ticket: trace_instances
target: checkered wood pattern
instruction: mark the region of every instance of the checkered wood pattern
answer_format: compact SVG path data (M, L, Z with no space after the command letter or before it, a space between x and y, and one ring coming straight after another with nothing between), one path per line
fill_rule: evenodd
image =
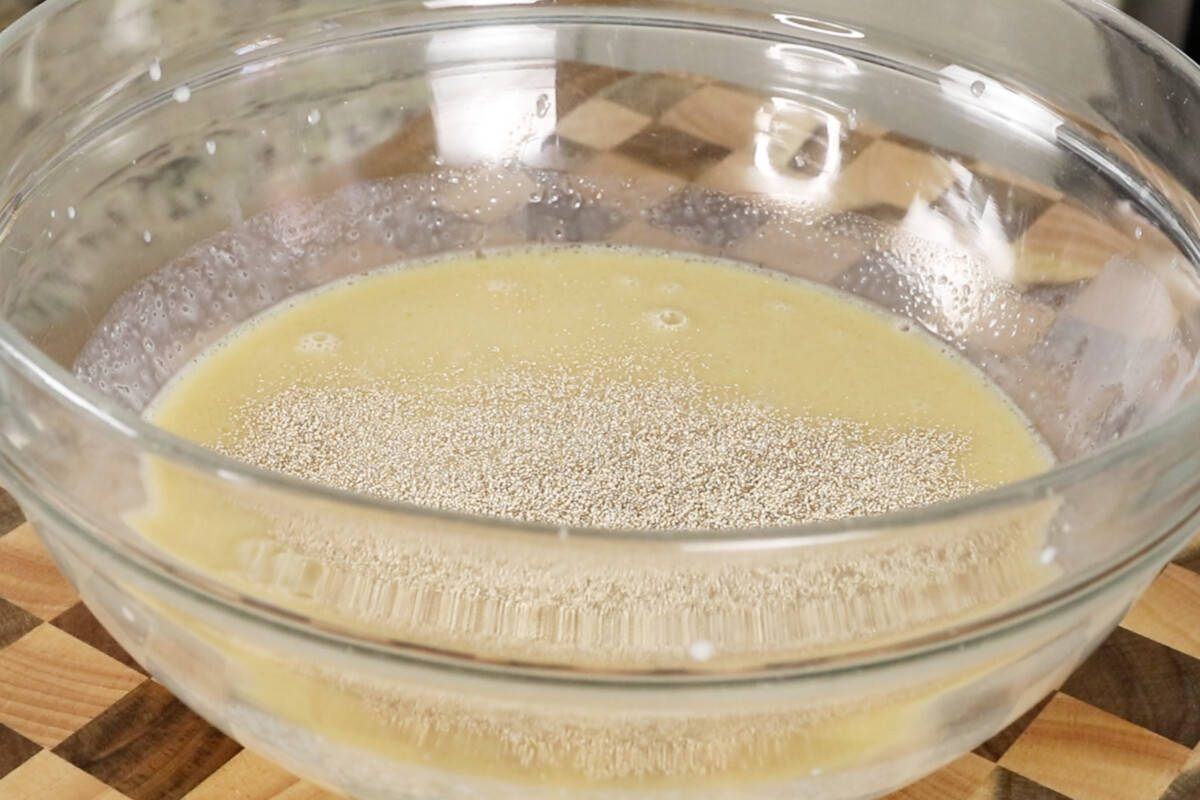
M1026 282L1061 286L1095 274L1113 252L1131 252L1145 243L1099 222L1046 189L963 156L940 158L899 134L865 124L833 130L811 114L773 107L769 175L753 162L757 110L773 100L691 76L631 73L566 63L559 71L554 107L558 127L525 160L593 176L648 175L664 179L648 213L634 218L601 210L568 218L546 203L527 203L529 186L508 194L514 202L486 212L504 217L522 236L535 237L556 229L565 240L612 238L664 248L678 242L756 262L777 247L781 231L733 194L789 195L818 177L827 153L836 146L844 166L830 190L832 214L854 213L894 222L923 204L950 218L990 214L1023 257L1017 268ZM0 561L0 800L225 800L313 800L331 796L240 747L182 705L126 655L78 600L14 505L0 504ZM1200 793L1200 542L1164 571L1119 628L1065 685L1002 733L939 772L892 796L896 800L1196 800ZM411 118L392 140L364 157L354 171L366 177L425 171L432 162L437 133L429 115ZM867 296L903 285L875 286L880 270L861 271L858 253L849 244L827 257L823 279ZM973 176L966 185L947 165L953 160L970 167ZM445 197L447 214L455 212L452 192ZM1031 300L1030 319L1038 319L1037 298Z

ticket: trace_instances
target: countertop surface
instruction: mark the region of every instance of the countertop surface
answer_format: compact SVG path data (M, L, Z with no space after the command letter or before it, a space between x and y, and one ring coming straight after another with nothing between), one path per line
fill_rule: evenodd
M333 797L241 747L197 716L142 670L100 626L56 568L35 533L6 495L0 495L0 567L0 800L315 800ZM889 800L1184 800L1200 799L1200 546L1199 539L1159 576L1122 624L1064 686L995 738L932 776L892 796Z

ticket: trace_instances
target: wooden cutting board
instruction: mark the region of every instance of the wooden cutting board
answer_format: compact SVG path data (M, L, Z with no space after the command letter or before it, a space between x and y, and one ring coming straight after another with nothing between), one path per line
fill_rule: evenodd
M0 493L0 527L12 530L0 538L0 800L315 800L333 797L236 744L197 716L142 670L99 625L55 567L37 537L7 496ZM1063 687L994 739L933 775L891 797L900 800L1198 800L1200 791L1200 546L1200 539L1160 575L1121 626Z

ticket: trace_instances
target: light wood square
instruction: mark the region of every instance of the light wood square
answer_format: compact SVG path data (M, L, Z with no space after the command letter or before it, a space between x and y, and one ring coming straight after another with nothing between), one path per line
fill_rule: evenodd
M1015 276L1018 281L1028 283L1061 284L1070 283L1094 277L1114 255L1130 254L1136 247L1136 241L1072 204L1056 203L1046 210L1013 245L1017 256Z
M250 751L243 750L202 783L184 796L184 800L338 800L339 796L324 790L293 775L281 767Z
M1157 577L1121 623L1123 627L1196 658L1200 658L1200 575L1177 565L1171 564Z
M662 118L662 122L700 138L734 150L751 145L756 134L763 129L763 120L770 117L765 113L770 107L770 102L759 96L716 85L710 85L698 90L671 108Z
M995 766L992 762L973 753L968 753L922 780L888 796L883 800L968 800L984 782Z
M938 156L884 139L875 142L843 168L834 188L835 208L847 210L883 205L889 205L908 210L914 203L931 203L943 194L958 178L950 163Z
M0 652L0 721L43 747L53 747L104 711L145 679L143 675L49 624L44 624Z
M557 133L581 144L600 150L606 150L616 146L638 132L652 121L650 117L619 104L596 96L572 110L557 124Z
M51 557L42 544L32 526L26 523L0 538L0 595L43 620L48 620L75 604L80 598L58 570Z
M1076 800L1157 800L1180 771L1191 753L1187 748L1106 712L1063 694L1057 694L1006 753L999 763L1004 767Z
M128 800L127 796L105 785L101 781L48 751L42 751L0 780L0 798L7 800Z

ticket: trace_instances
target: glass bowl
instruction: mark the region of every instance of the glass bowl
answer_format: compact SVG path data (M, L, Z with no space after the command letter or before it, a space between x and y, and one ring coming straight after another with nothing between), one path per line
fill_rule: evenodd
M1029 0L1021 6L949 0L897 5L866 0L590 3L585 0L432 0L414 2L51 0L0 35L0 460L4 480L92 611L139 663L218 727L298 773L358 798L875 798L977 746L1056 687L1120 619L1140 590L1193 532L1200 496L1197 286L1200 71L1169 45L1098 1ZM734 259L834 287L918 324L978 366L1015 401L1055 452L1059 466L1040 476L925 509L795 528L730 532L561 530L443 513L355 496L249 468L153 428L138 413L181 366L235 324L299 292L398 260L532 243L617 243ZM212 511L177 520L201 549L240 524L266 532L254 544L200 563L157 549L142 533L169 471ZM291 525L335 548L323 559L282 546L269 533ZM384 542L377 571L348 571L337 558ZM455 566L455 581L423 578L429 559Z

